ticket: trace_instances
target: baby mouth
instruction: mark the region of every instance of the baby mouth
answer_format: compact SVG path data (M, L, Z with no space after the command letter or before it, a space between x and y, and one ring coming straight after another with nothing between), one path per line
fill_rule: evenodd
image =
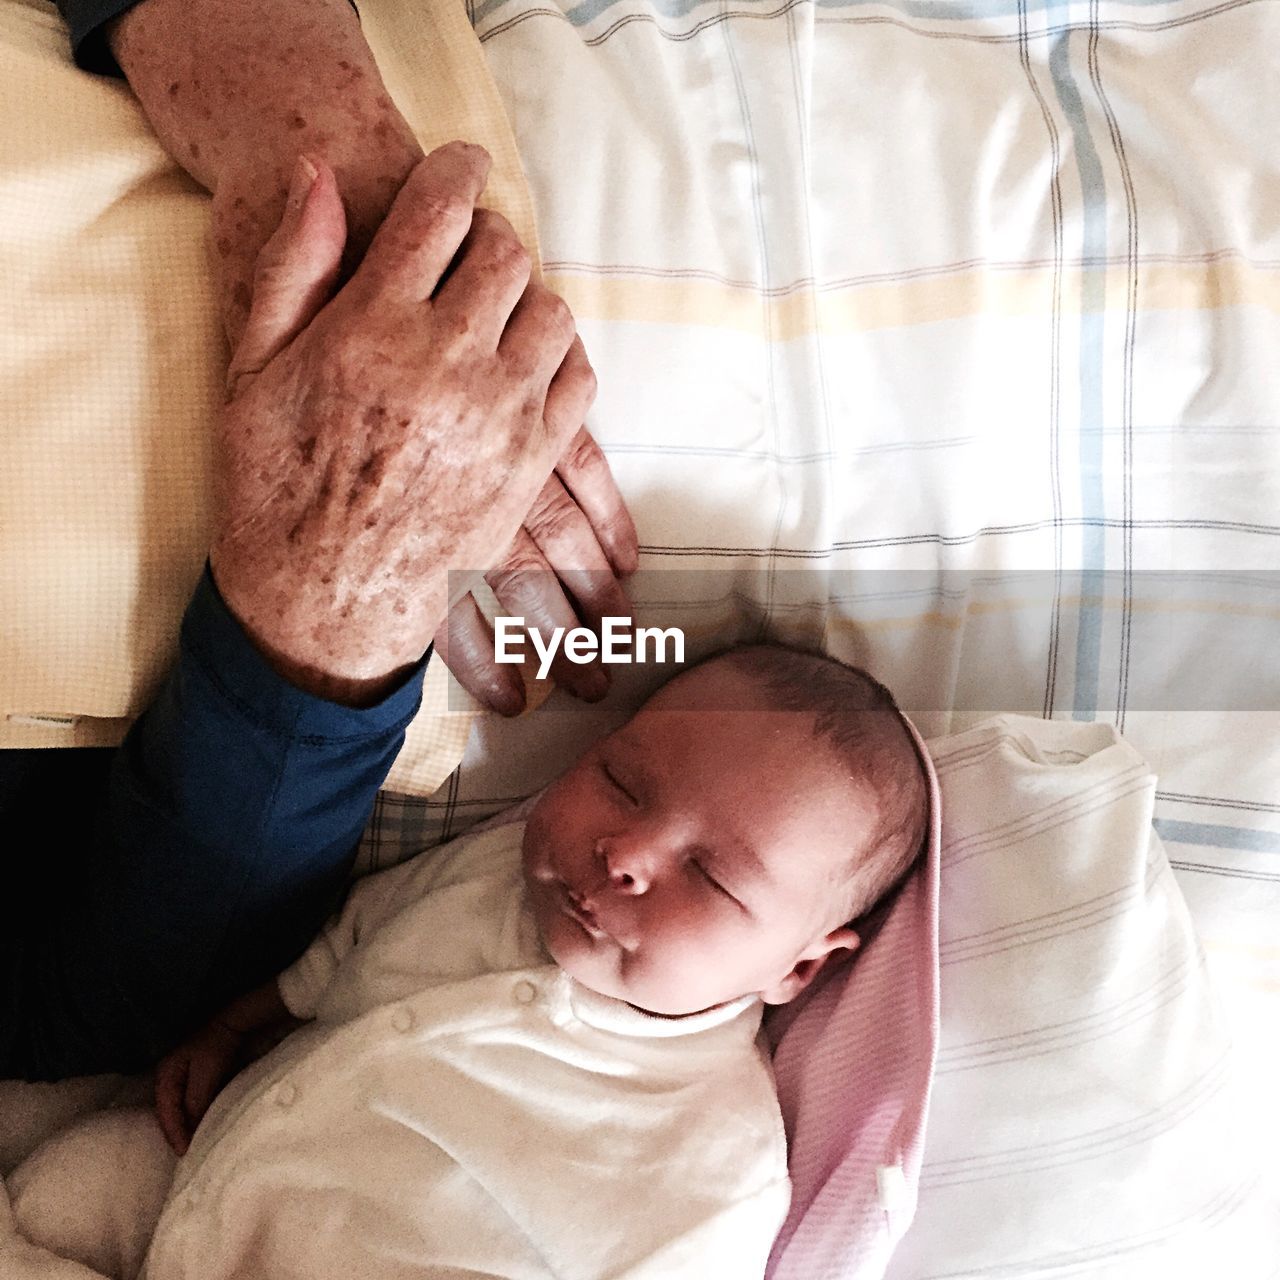
M608 936L599 924L594 913L586 904L582 896L570 890L566 887L563 892L565 913L573 919L593 938L598 940Z

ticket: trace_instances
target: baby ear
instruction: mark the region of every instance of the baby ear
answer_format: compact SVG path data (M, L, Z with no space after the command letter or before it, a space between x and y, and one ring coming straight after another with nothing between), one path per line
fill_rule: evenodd
M850 927L842 926L817 939L803 950L790 971L778 981L759 993L766 1004L784 1004L793 999L808 986L829 961L846 953L851 955L860 945L860 937Z

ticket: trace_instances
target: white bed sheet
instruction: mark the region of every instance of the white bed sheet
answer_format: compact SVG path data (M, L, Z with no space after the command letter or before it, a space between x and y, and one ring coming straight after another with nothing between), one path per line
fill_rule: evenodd
M645 621L686 621L703 645L767 629L871 665L927 733L955 732L997 710L1112 722L1159 775L1154 822L1192 909L1237 1040L1245 1103L1257 1126L1280 1222L1280 1104L1272 1081L1280 1017L1280 387L1272 373L1280 332L1280 15L1274 4L1097 0L844 0L791 4L634 0L485 0L470 11L511 119L533 192L547 277L572 303L602 383L592 421L638 517ZM484 722L461 769L428 802L386 800L366 846L373 861L452 829L541 781L575 751L585 727L616 719L647 685L629 672L614 707L582 710L557 699L542 721Z
M1280 100L1275 93L1280 10L1267 2L988 0L816 3L488 0L469 9L511 119L532 191L548 278L572 303L602 384L592 421L636 514L642 543L641 620L679 618L702 645L768 628L873 666L928 735L957 731L1000 709L1116 722L1159 774L1155 822L1193 912L1233 1024L1258 1132L1280 1138L1272 1071L1280 1021L1280 680L1274 642L1280 608L1280 387L1270 372L1280 343ZM385 798L365 846L369 865L392 861L536 788L598 727L622 719L647 686L634 671L598 710L552 703L540 719L481 725L462 769L432 798ZM1269 1176L1280 1207L1280 1139Z

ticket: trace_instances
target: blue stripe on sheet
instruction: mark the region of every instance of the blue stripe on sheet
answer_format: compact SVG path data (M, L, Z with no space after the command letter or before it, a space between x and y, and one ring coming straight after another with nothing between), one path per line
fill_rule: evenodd
M963 23L1015 18L1018 12L1018 0L813 0L820 9L875 8L879 10L890 9L906 17L930 21ZM656 17L677 20L686 18L701 9L723 10L723 0L649 0L644 7ZM625 0L583 0L565 11L565 17L575 27L585 27ZM528 7L528 0L484 0L471 10L472 26L478 26L496 12L513 4ZM1108 8L1125 10L1167 8L1178 0L1108 0ZM757 9L770 13L786 7L786 0L734 0L734 11L747 12ZM1025 11L1032 14L1062 8L1060 0L1026 0Z
M1102 376L1105 348L1105 269L1093 264L1107 260L1106 187L1100 158L1090 132L1082 97L1071 66L1072 32L1061 32L1052 39L1048 66L1055 92L1071 131L1082 200L1080 229L1081 303L1078 376L1080 401L1079 448L1081 514L1086 522L1100 522L1105 513L1102 480L1102 450L1104 419ZM1097 708L1103 613L1102 606L1106 530L1100 523L1086 523L1080 530L1080 596L1072 715L1077 720L1094 720ZM1068 7L1064 0L1050 0L1052 14L1066 15Z
M1161 839L1170 843L1187 844L1255 852L1280 854L1280 831L1242 828L1216 824L1206 824L1169 819L1155 818L1152 824Z
M739 111L743 142L750 167L751 201L759 254L759 287L766 292L771 288L774 277L770 257L770 230L766 217L763 185L764 175L757 146L748 89L734 42L733 23L725 22L720 25L720 34L735 90ZM769 440L773 453L780 452L780 415L776 365L778 354L770 309L764 311L765 367L765 385L767 392ZM777 491L777 512L771 537L767 592L757 638L763 640L771 620L778 569L776 552L779 547L787 503L787 487L781 475L775 472L774 480Z

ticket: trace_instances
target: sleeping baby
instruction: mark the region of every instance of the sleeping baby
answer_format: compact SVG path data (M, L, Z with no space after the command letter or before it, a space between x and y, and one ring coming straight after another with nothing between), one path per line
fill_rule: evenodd
M926 836L928 783L911 738L889 694L866 674L819 655L764 645L735 649L682 672L539 796L526 815L357 882L342 909L299 960L271 984L240 999L157 1070L157 1110L177 1160L148 1111L106 1112L34 1156L11 1180L17 1222L29 1239L113 1275L133 1276L150 1239L143 1272L151 1280L320 1280L328 1276L698 1280L760 1277L789 1204L784 1133L759 1029L764 1005L791 1001L824 965L858 947L853 921L904 876ZM287 1016L303 1023L217 1092L248 1038ZM99 1198L84 1160L112 1152Z

